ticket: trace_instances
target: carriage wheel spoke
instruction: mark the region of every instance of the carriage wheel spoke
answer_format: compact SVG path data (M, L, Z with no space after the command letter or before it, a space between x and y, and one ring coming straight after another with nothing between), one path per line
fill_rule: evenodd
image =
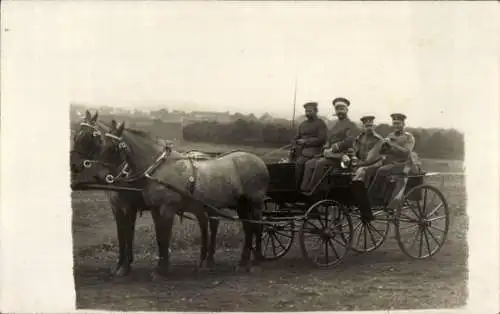
M439 216L437 217L426 219L427 222L432 222L438 220L440 220L446 218L446 216Z
M289 238L289 239L293 237L289 234L283 233L280 232L282 231L275 231L275 233L283 237ZM289 231L291 231L290 229Z
M275 239L284 251L286 248L275 234L273 234L274 239Z
M421 213L421 217L425 217L426 216L426 212L427 196L427 191L429 190L425 189L424 189L423 206Z
M377 233L382 237L385 236L379 231L382 231L375 228L375 227L370 224L368 224L368 228L371 229Z
M273 255L276 256L277 255L276 250L276 246L274 242L275 241L271 241L272 246L273 250Z
M410 248L413 248L415 244L420 232L420 228L418 228L416 233L415 234L415 235L411 243Z
M440 243L428 227L427 229L426 229L429 234L434 241L439 245L440 245Z
M427 251L428 249L428 254L430 255L432 254L429 240L428 236L426 232L426 228L424 228L422 234L423 232L426 241Z
M408 218L403 219L399 218L398 220L401 222L411 223L415 223L419 221L418 220L414 218L406 217Z
M313 222L309 220L305 221L310 225L314 227L315 231L317 230L321 230L322 228L317 226L316 224L312 223Z
M418 225L414 224L413 224L403 227L400 226L399 229L402 230L406 230L416 228L418 228Z
M361 237L361 233L362 233L360 229L360 232L357 234L357 238L355 247L358 247Z
M438 194L434 193L433 194L431 201L429 201L429 204L432 204L437 195Z
M412 204L409 203L409 200L405 200L405 204L407 205L406 207L410 209L413 213L414 215L415 213L415 217L419 218L419 217L418 213L414 210ZM420 208L420 206L419 202L415 202L417 203L419 208ZM413 218L408 218L411 219Z
M426 215L426 218L428 218L435 214L438 210L444 206L444 203L442 202L437 206L435 206L437 207L433 209L430 213Z
M329 222L329 207L327 207L325 208L324 221L324 228L328 228Z
M336 239L334 238L330 239L334 241L337 243L341 246L344 247L346 246L346 243L342 243Z
M434 226L430 225L429 228L432 228L437 230L443 233L444 235L445 231L446 230L443 230Z
M359 227L362 226L362 222L360 220L353 230L354 233L356 230L358 230Z
M423 238L423 230L421 230L420 235L420 240L419 253L419 257L423 256L422 255Z
M422 207L420 201L415 202L417 203L418 207L418 215L416 212L417 217L420 218L422 214Z
M364 230L363 235L364 239L363 243L363 247L366 251L367 247L367 238L366 225L364 225L363 230Z
M368 223L367 227L368 228L366 228L370 235L371 240L373 245L376 245L377 243L377 242L370 228L370 226Z
M339 259L340 257L336 249L335 248L333 243L331 239L328 239L328 245L330 245L330 248L331 246L333 252L335 255L336 259Z

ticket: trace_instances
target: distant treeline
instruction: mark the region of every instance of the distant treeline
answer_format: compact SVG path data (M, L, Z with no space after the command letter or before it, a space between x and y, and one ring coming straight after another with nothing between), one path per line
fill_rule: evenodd
M213 143L277 147L291 143L292 138L296 135L296 129L282 125L267 123L259 121L249 121L241 119L229 124L223 124L215 122L197 122L183 127L183 139L195 142L208 142ZM464 137L462 133L454 129L430 130L423 128L408 128L407 130L413 134L416 140L416 151L420 156L425 158L448 159L454 159L463 160L464 154ZM376 127L376 131L383 136L387 136L391 131L391 126L387 124L381 124Z

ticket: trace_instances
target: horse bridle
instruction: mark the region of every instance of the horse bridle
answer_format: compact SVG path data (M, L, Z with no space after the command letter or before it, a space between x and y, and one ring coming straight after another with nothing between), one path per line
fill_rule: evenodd
M171 155L172 150L171 145L167 145L165 149L161 153L155 160L152 165L145 170L132 177L131 176L130 166L127 160L130 152L129 146L122 137L106 132L104 136L112 139L117 146L120 156L122 160L121 164L117 167L113 164L105 162L101 160L94 160L88 159L84 161L84 168L91 168L93 165L98 164L112 168L118 168L118 172L116 175L110 174L106 174L105 179L106 183L111 184L116 183L120 181L131 182L139 180L145 177L148 178L152 178L151 173L166 159ZM190 185L189 190L193 192L196 174L196 168L194 164L193 158L183 156L183 157L172 159L179 160L186 159L190 161L193 171L193 175L188 178Z
M71 153L75 153L83 157L84 159L82 163L84 168L89 168L91 167L91 163L89 163L89 159L90 157L89 153L85 152L82 152L78 150L73 149L69 152ZM86 122L82 122L81 121L80 126L84 126L90 128L92 131L92 135L95 139L95 137L99 137L103 134L101 132L96 125L91 124Z
M130 149L126 142L122 138L108 132L103 135L117 141L117 145L118 151L122 160L121 164L118 167L118 172L116 175L110 174L106 174L105 179L106 183L111 184L121 179L126 179L130 177L130 167L127 161L128 154L130 151ZM110 167L111 168L116 168L116 166L110 163L105 162L100 160L88 160L87 162L89 166L88 168L95 164L98 164Z

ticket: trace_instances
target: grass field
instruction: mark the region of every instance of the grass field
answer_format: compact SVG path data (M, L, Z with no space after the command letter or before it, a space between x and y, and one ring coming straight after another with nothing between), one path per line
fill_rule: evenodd
M467 250L466 235L468 223L465 206L466 196L463 175L443 175L443 181L439 178L433 178L428 181L439 187L443 184L443 192L449 203L451 214L451 224L447 242L439 253L429 260L410 260L400 251L394 238L390 237L384 245L376 251L365 255L351 254L343 263L332 269L314 269L303 262L297 241L288 254L278 261L264 263L262 272L251 274L235 274L232 267L239 259L243 236L238 223L222 222L219 231L216 257L217 267L215 273L192 274L192 269L199 253L199 231L195 223L185 220L182 224L177 220L175 225L172 247L173 274L171 278L159 281L151 279L150 273L155 265L157 250L152 220L148 212L138 219L134 249L135 260L130 278L114 279L109 276L110 270L115 264L117 255L116 229L108 201L102 192L73 192L73 220L74 266L78 308L87 308L132 311L146 310L191 311L281 311L342 310L362 310L459 307L465 305L467 294ZM427 171L454 172L463 172L461 162L424 160ZM201 146L189 148L204 150Z

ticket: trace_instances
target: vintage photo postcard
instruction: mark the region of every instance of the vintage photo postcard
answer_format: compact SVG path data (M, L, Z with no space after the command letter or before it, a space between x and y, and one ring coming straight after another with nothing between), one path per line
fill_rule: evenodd
M246 312L373 311L378 313L435 310L444 312L497 313L499 309L499 156L499 16L496 2L180 2L5 2L2 4L1 243L1 312L88 312L97 311Z

